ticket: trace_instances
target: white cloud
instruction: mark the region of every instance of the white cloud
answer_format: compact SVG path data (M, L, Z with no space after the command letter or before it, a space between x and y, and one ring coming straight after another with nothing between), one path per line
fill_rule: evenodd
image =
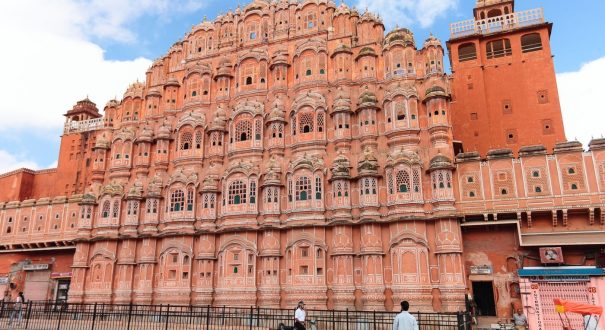
M605 75L605 56L587 63L583 64L578 71L557 74L557 81L561 106L566 134L568 140L578 140L586 146L591 138L603 137L605 133L605 126L602 125L605 120L605 108L601 100L603 89L603 85L602 80Z
M29 160L25 155L16 155L12 154L5 150L0 149L0 174L21 168L27 168L35 170L41 168L38 164L33 161Z
M392 28L396 25L402 27L406 27L415 24L419 24L424 28L430 27L438 17L445 15L447 11L457 8L458 0L357 0L356 7L362 9L366 8L372 12L380 14L383 19L384 23L388 29Z
M135 42L138 37L132 29L138 18L170 20L173 14L199 9L207 3L201 0L177 2L169 0L46 0L39 1L25 0L0 2L0 42L3 46L0 56L0 61L3 65L0 89L4 97L0 105L0 131L23 129L46 129L59 132L64 119L61 115L71 108L75 102L87 96L96 103L100 111L109 99L122 96L128 85L136 80L144 80L146 71L152 60L141 57L132 60L114 61L105 59L103 49L91 40L112 40L118 42Z

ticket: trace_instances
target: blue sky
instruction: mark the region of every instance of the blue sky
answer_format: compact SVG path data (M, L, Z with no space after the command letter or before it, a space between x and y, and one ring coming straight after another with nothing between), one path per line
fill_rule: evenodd
M0 41L4 46L0 56L4 78L0 87L9 97L7 102L0 103L0 172L20 167L45 168L54 166L58 152L64 113L79 99L89 96L101 108L112 96L120 97L129 83L143 78L150 61L164 54L169 47L206 16L211 20L218 14L237 7L238 0L194 0L180 1L158 0L16 0L0 2L0 29L13 32L0 34ZM596 87L604 85L601 80L605 72L605 39L601 16L605 9L605 0L585 0L574 2L559 0L526 0L516 2L516 11L543 7L548 21L554 22L551 43L553 51L568 139L577 138L585 144L591 136L600 136L605 130L598 125L605 117ZM388 30L395 24L412 29L419 44L432 32L445 43L449 35L449 23L471 18L474 0L346 0L347 4L363 10L366 6L383 17Z

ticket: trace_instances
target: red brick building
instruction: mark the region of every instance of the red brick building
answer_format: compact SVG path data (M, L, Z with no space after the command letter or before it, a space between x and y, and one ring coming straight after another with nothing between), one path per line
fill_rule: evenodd
M601 210L605 196L605 141L593 140L587 152L576 142L565 142L548 39L550 30L540 10L514 13L512 1L479 1L472 21L452 24L451 49L452 76L443 72L443 47L434 36L419 44L407 28L387 32L378 17L321 0L296 3L258 1L195 27L149 68L146 82L133 84L121 99L108 102L101 117L94 103L85 99L68 111L57 169L36 172L24 169L2 175L0 183L11 188L0 192L0 251L11 257L0 261L5 280L39 299L61 299L68 278L70 302L156 303L290 307L301 299L316 308L392 309L401 299L411 300L415 309L430 311L456 311L464 308L464 289L473 289L482 315L508 316L513 306L534 307L522 298L535 278L523 273L550 262L541 260L539 247L552 247L548 256L564 254L558 265L585 266L595 274L579 279L573 293L589 299L588 289L602 265L605 217ZM604 291L601 286L592 297L600 302Z

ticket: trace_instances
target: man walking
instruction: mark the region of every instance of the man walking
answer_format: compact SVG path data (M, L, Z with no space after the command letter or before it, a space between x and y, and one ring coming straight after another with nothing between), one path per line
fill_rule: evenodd
M393 324L393 330L419 330L417 322L414 316L413 316L408 312L409 308L409 304L408 301L401 301L401 307L402 311L395 316Z
M303 301L300 301L297 308L295 312L295 321L294 326L296 330L306 330L305 326L306 312L304 308L305 305Z
M23 315L22 310L23 304L25 299L24 298L23 292L19 292L19 293L13 305L13 309L10 315L9 321L8 324L10 327L15 316L18 318L19 326L21 322Z

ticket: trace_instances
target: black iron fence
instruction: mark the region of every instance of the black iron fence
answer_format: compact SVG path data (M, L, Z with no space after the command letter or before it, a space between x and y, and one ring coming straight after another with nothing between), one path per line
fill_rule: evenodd
M253 307L246 308L236 307L190 306L162 305L108 304L97 303L93 304L42 302L28 302L23 304L0 302L0 329L70 330L137 330L141 329L164 330L267 330L280 329L281 324L288 326L293 326L294 310ZM308 330L391 330L395 312L334 310L307 310ZM420 329L433 330L452 329L465 330L470 329L470 316L464 312L452 313L430 313L412 312L418 322Z

